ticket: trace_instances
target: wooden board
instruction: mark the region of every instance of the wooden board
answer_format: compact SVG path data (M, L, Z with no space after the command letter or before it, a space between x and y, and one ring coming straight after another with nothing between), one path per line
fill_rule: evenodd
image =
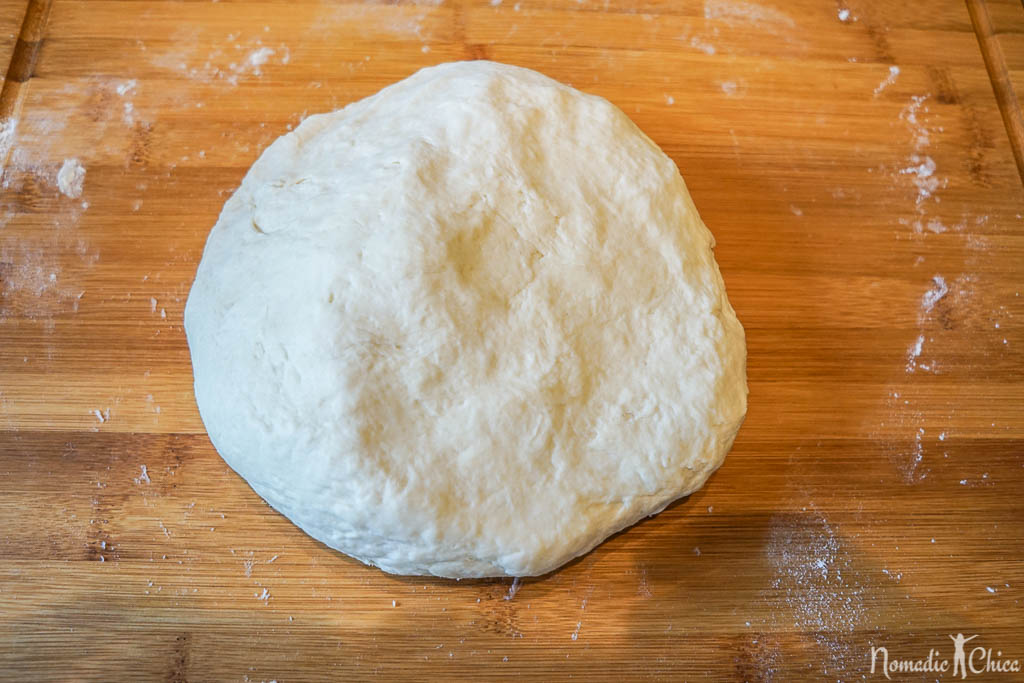
M986 4L990 15L993 28L1018 95L1024 92L1024 5L1018 0L989 0Z
M956 632L1023 662L1024 384L1022 185L966 7L954 0L917 5L876 0L692 1L459 0L414 4L292 2L196 3L54 1L31 78L21 90L17 130L0 191L0 667L13 680L312 680L380 677L785 680L870 678L870 647L885 645L893 658L922 659L932 647L948 659ZM262 149L308 114L342 106L430 64L480 56L533 68L615 102L676 161L718 243L716 255L749 343L750 410L732 453L704 489L549 576L524 580L513 597L509 580L455 581L387 576L315 543L266 506L215 454L196 411L181 314L207 233L223 204ZM80 198L60 193L56 173L71 158L86 170Z
M0 64L5 70L10 61L16 44L27 3L23 0L5 0L0 3ZM0 74L1 79L4 74Z
M1020 175L1024 180L1024 117L1020 103L1020 97L1024 92L1024 3L1007 0L990 0L985 3L977 3L970 7L982 50L986 57L986 64L1014 152Z

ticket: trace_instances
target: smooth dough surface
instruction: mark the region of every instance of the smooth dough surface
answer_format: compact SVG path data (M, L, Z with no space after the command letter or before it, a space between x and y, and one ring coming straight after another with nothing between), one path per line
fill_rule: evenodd
M475 60L431 67L339 111L310 117L263 152L225 207L208 240L184 314L199 409L215 448L267 502L321 542L388 572L452 577L525 576L546 573L701 485L723 461L746 412L745 342L712 253L713 243L673 162L614 105L526 69Z

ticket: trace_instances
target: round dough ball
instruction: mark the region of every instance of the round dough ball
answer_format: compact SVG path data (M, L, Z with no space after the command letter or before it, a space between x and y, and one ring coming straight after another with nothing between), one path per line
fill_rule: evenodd
M675 164L614 105L526 69L475 60L434 66L333 113L313 116L272 144L253 165L210 234L184 314L198 406L216 450L270 504L322 543L391 573L461 577L541 575L589 550L605 538L700 487L723 460L746 413L745 342L712 254L713 238L701 221Z

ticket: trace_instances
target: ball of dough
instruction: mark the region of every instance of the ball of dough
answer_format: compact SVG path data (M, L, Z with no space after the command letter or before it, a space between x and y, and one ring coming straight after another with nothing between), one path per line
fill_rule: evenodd
M387 572L452 577L523 576L545 574L700 486L722 462L746 413L745 337L726 294L712 251L713 238L701 221L675 164L614 105L528 70L483 60L436 65L333 113L312 116L266 149L226 204L207 241L185 312L198 407L215 448L262 498L317 540Z

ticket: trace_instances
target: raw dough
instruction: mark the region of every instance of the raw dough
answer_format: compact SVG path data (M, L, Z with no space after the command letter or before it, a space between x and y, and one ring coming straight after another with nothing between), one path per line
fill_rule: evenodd
M463 577L540 575L589 550L605 538L698 488L722 462L746 413L745 342L712 254L713 238L701 221L675 164L615 106L526 69L475 60L431 67L339 111L311 117L267 148L230 199L208 239L184 315L199 409L214 446L266 501L323 543L388 572Z

